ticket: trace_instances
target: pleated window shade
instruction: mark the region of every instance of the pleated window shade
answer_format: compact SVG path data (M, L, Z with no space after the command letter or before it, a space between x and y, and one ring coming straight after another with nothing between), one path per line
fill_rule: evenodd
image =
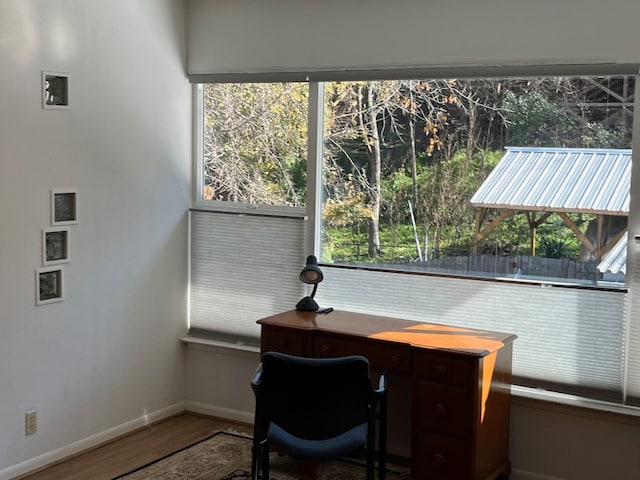
M640 405L640 290L640 237L636 236L633 243L634 254L633 257L633 284L631 290L630 324L628 331L628 340L627 345L628 355L627 364L625 369L626 375L626 394L629 403Z
M224 213L205 211L191 211L190 216L190 333L209 334L234 341L246 341L257 344L260 333L256 320L266 316L294 308L297 302L305 293L304 286L299 280L299 274L304 264L304 218Z
M450 325L514 333L518 336L514 344L513 369L514 383L543 388L619 403L623 401L625 374L625 340L627 301L628 294L624 291L519 284L481 280L407 274L323 266L324 279L316 297L321 305L341 309ZM636 376L633 381L636 394L640 382L640 331L635 330L635 363L629 363Z

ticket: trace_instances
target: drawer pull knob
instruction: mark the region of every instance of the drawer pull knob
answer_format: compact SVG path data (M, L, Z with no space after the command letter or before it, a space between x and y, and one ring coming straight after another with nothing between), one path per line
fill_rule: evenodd
M434 454L432 458L432 464L437 467L444 465L445 461L445 459L443 455L441 454Z
M324 355L328 355L331 351L331 347L327 344L322 344L320 348L321 354Z
M394 355L394 356L391 357L391 362L392 366L397 368L398 367L401 365L401 360L399 356Z
M439 416L441 417L445 415L446 411L446 409L444 405L440 403L438 403L434 405L434 413Z
M441 377L445 376L447 373L447 367L444 365L440 365L437 365L436 370L437 375Z

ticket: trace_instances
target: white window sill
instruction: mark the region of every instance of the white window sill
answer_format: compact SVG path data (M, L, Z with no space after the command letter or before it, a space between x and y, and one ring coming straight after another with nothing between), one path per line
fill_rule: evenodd
M229 349L260 353L260 348L251 345L247 345L241 341L237 341L235 344L228 341L222 341L198 337L190 335L186 335L180 339L184 343L201 345Z
M636 425L640 426L640 407L627 406L609 402L595 400L568 394L553 392L541 389L511 385L512 405L518 406L542 409L579 416L591 418L602 418L603 420Z

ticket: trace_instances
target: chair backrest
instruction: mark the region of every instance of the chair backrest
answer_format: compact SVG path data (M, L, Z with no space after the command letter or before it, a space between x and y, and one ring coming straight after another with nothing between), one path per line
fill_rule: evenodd
M286 431L300 438L318 440L330 438L368 421L370 413L369 408L374 394L369 375L369 362L365 357L357 355L339 358L323 359L298 357L275 352L265 352L262 358L262 372L259 385L253 389L256 396L256 412L263 422L273 422Z

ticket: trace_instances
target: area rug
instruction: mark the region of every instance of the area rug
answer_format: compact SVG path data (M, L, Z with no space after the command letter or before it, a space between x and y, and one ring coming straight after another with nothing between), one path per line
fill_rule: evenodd
M199 442L123 475L114 478L113 480L240 480L250 478L251 453L252 439L244 435L220 431ZM320 480L361 480L365 478L365 467L362 461L347 459L321 463L317 466L315 479ZM270 462L270 477L274 480L298 480L300 477L297 463L287 456L272 454ZM409 469L390 467L386 476L388 480L409 480Z

